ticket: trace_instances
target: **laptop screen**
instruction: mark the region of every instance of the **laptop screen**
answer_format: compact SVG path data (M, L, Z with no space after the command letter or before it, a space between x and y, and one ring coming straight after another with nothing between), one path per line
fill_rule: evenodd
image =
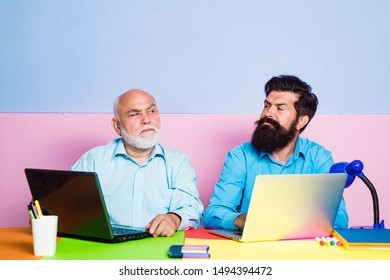
M86 172L54 170L32 169L26 168L25 172L33 200L39 200L43 213L47 215L51 214L59 216L58 223L58 234L63 236L74 235L107 239L112 238L111 228L107 212L97 176L95 172Z
M268 175L258 175L255 181L243 235L243 239L254 240L272 240L306 238L328 235L332 232L334 220L336 216L345 185L347 174L343 173L337 174L327 174L290 174Z

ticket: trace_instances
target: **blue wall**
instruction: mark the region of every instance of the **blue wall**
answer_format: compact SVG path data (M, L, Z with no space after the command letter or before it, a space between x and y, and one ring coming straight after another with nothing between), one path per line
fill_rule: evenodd
M56 1L0 0L0 112L111 112L112 102L117 95L131 88L143 88L155 96L163 113L259 113L262 108L264 82L276 74L294 74L311 84L320 101L319 114L390 114L390 0L353 1L323 0L271 1L249 0L160 0L124 1L70 0Z

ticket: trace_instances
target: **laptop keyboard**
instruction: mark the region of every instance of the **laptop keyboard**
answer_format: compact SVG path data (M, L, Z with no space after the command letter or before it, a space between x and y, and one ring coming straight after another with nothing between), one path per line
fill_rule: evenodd
M130 240L143 239L141 238L151 237L152 235L147 231L143 228L128 228L120 226L115 227L113 225L112 229L114 237L116 242L121 242Z
M136 233L140 232L141 231L125 228L113 227L112 230L113 230L113 234L116 235L120 235Z

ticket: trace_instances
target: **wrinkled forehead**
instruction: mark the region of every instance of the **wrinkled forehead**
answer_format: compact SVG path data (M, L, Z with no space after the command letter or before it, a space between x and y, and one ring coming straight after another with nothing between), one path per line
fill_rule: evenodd
M135 91L130 91L123 94L118 98L116 106L116 110L119 112L124 112L131 110L135 110L140 111L149 109L152 107L157 107L157 105L155 99L149 94L143 91L139 90L133 90Z

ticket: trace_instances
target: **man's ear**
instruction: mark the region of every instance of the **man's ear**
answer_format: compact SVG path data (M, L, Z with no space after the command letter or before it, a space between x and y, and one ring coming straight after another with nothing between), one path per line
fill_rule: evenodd
M123 136L121 134L120 124L119 121L114 118L113 117L111 122L112 126L116 132L119 136Z
M307 115L303 115L299 117L298 120L296 127L297 130L300 130L307 125L309 121L309 117Z

